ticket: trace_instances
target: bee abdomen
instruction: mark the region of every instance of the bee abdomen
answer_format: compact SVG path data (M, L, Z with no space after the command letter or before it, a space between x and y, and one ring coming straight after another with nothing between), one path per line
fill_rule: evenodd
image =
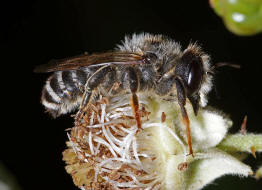
M44 105L47 111L48 112L54 117L58 116L59 115L59 111L61 106L61 103L54 99L50 93L47 89L46 86L45 86L42 91L41 103Z
M71 70L69 71L60 71L56 72L51 76L47 80L42 92L42 96L41 101L44 106L49 113L54 117L64 114L68 113L79 107L84 89L85 84L89 75L91 74L89 70Z

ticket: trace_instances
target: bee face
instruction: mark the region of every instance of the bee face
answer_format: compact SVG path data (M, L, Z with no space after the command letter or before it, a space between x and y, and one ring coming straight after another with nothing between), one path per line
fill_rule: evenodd
M199 108L200 98L200 91L201 87L205 81L203 80L206 74L204 71L204 65L201 53L197 50L199 49L192 48L190 47L184 51L182 56L178 62L175 69L175 74L180 80L183 84L186 94L187 97L190 101L194 109L195 114L197 114Z

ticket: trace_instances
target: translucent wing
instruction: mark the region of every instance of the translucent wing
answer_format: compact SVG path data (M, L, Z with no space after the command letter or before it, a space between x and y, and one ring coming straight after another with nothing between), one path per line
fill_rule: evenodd
M132 65L137 64L144 64L147 62L145 56L134 53L120 52L105 52L107 53L102 53L87 55L86 54L70 58L57 60L52 60L48 63L43 65L41 65L35 68L34 72L42 73L46 72L50 72L66 70L75 70L81 67L93 67L107 65L113 64L118 65L123 65L128 64Z

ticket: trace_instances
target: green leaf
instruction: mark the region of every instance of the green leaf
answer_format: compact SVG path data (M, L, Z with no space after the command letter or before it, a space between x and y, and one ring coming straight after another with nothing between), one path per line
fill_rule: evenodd
M186 170L185 178L187 179L186 183L187 185L186 190L199 190L201 189L208 184L209 184L217 178L218 178L225 175L235 175L239 176L246 177L249 175L253 174L251 168L234 157L224 152L217 149L211 149L204 153L203 155L203 159L196 160L191 163L190 164L187 171Z
M233 135L228 135L218 146L219 149L229 152L247 152L252 153L251 149L255 150L257 152L261 152L262 150L262 135L260 134L244 134L246 135L239 134L235 134Z

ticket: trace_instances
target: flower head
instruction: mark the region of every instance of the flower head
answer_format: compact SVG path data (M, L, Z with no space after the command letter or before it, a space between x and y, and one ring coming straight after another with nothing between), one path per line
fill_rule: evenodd
M191 131L193 147L195 153L194 157L187 155L188 151L185 128L181 118L180 108L175 102L166 100L140 93L138 94L140 102L140 114L142 122L142 129L137 129L136 123L129 102L129 96L127 95L114 97L110 99L101 98L89 108L79 122L73 127L69 135L68 149L64 151L63 158L67 164L66 169L68 173L72 175L74 182L79 188L86 189L167 189L173 190L178 189L193 190L200 189L222 175L230 174L242 176L247 176L253 173L251 169L248 165L243 163L236 157L232 153L240 150L240 148L232 149L232 143L227 142L227 133L232 123L225 115L217 111L205 109L200 110L197 117L194 114L190 104L186 104L191 124ZM262 146L258 145L255 150L261 152ZM258 138L262 139L261 135Z

